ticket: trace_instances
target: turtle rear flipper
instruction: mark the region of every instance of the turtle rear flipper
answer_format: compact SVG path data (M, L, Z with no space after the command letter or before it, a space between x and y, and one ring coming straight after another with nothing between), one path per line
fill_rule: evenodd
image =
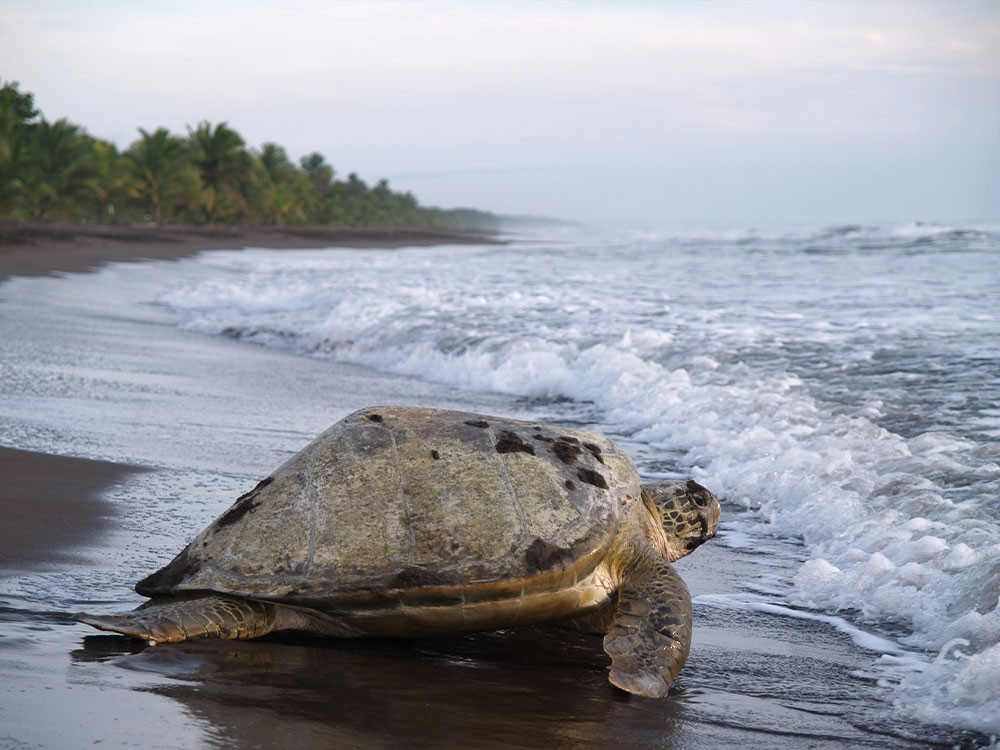
M129 613L118 615L93 615L78 612L73 618L99 629L116 632L147 641L152 645L205 638L236 639L251 639L281 629L321 630L326 631L328 627L317 627L318 618L293 608L269 602L215 595L207 595L189 598L153 600Z
M653 560L640 577L625 580L620 587L617 615L604 640L604 648L612 660L609 677L613 684L628 692L648 697L662 697L666 695L671 683L685 663L690 646L692 623L692 608L690 595L685 584L668 562Z

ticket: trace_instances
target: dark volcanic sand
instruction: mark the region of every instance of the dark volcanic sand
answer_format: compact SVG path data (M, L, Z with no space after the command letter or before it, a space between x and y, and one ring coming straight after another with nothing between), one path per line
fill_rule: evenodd
M413 227L375 228L275 226L101 225L29 221L0 220L0 281L11 275L39 275L59 271L67 272L88 270L108 262L150 259L176 259L205 250L249 247L270 248L317 248L337 246L384 248L442 244L479 244L499 242L493 235L481 232Z
M113 508L98 495L99 491L118 482L136 468L108 462L58 456L0 447L0 512L4 521L0 526L0 576L7 569L63 561L72 558L72 549L84 545L91 545L112 523Z

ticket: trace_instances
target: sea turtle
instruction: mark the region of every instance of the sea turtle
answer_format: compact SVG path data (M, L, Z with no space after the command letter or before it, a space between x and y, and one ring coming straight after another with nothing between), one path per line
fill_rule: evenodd
M244 495L163 568L136 584L135 591L152 599L129 614L106 616L81 613L74 617L99 629L119 632L154 644L200 638L254 638L276 630L299 630L339 637L412 636L503 628L559 619L586 630L606 633L603 646L611 658L610 681L628 692L661 698L687 658L693 619L689 591L670 564L714 535L721 511L714 495L693 481L665 481L641 485L635 466L623 449L604 437L582 430L452 411L396 407L365 408L342 419Z

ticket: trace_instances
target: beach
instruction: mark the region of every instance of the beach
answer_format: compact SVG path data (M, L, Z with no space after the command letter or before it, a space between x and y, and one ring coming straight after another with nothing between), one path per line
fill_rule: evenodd
M780 561L799 554L795 542L776 538L745 545L711 542L677 564L696 601L692 655L667 700L633 698L608 685L600 639L548 626L451 638L352 642L283 634L252 642L206 641L154 647L95 631L68 618L76 610L116 612L142 603L130 586L163 564L231 502L339 418L364 405L413 404L516 417L574 419L574 407L487 389L463 387L261 344L260 333L217 336L179 324L176 310L163 304L163 287L186 289L207 273L197 258L172 262L208 250L313 247L366 262L358 248L407 248L453 241L453 253L470 252L487 238L454 233L301 235L286 228L217 234L167 228L144 234L117 228L113 239L96 227L58 236L14 235L8 225L0 251L0 457L3 554L0 567L0 747L72 748L97 743L165 748L218 747L564 747L793 748L986 746L983 734L937 725L924 725L886 711L885 689L871 671L872 653L842 628L816 618L795 618L774 610L729 608L717 604L761 585ZM241 253L226 253L224 262L243 263ZM302 263L323 263L317 252ZM583 414L577 424L596 428Z
M197 226L183 225L104 225L0 219L0 281L11 275L32 275L89 270L107 262L152 259L178 259L204 250L246 247L277 248L309 248L339 246L385 248L450 243L479 243L500 241L490 233L462 230L436 229L418 227L386 228L323 227L268 225L246 226L232 225Z

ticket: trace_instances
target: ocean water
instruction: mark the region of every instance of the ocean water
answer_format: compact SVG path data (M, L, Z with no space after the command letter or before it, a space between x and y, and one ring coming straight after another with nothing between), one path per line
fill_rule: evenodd
M692 476L724 498L723 545L770 551L769 573L747 583L745 592L696 599L709 609L765 612L832 624L872 653L870 664L858 676L880 684L887 713L995 735L1000 729L1000 225L905 224L768 231L701 232L568 230L497 246L417 248L384 250L207 252L196 259L201 272L180 277L157 295L157 304L182 328L318 358L359 365L475 392L513 395L532 418L597 427L625 444L646 478Z

